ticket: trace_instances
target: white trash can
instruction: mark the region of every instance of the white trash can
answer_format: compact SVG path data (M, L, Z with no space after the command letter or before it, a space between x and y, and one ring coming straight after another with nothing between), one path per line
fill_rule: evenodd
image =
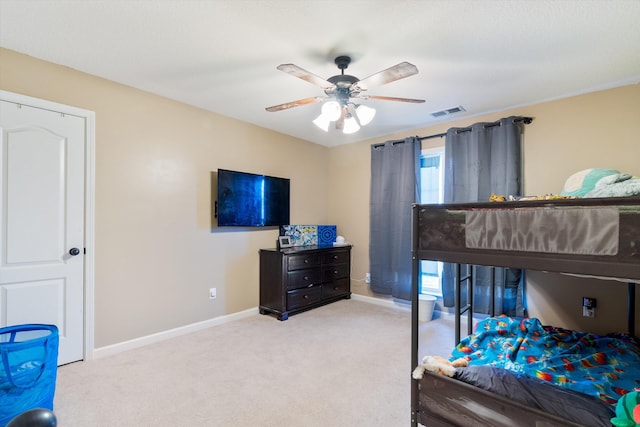
M431 295L419 294L419 321L424 322L432 320L435 303L437 299L435 296Z

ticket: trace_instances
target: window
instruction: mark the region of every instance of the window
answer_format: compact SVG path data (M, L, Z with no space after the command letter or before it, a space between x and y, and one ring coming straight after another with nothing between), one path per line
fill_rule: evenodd
M422 149L420 161L420 172L421 186L420 203L425 203L434 204L443 202L444 162L444 147ZM442 262L423 260L420 264L420 293L440 296L442 295L441 286Z

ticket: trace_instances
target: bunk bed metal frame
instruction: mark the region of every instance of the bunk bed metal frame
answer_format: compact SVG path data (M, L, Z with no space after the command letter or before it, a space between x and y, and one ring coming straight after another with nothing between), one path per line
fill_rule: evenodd
M600 199L571 199L481 203L466 203L431 205L412 205L412 348L411 367L412 371L419 363L419 315L418 311L419 281L419 266L421 260L433 260L454 263L458 266L455 282L455 312L456 344L460 339L460 316L467 313L467 331L471 334L473 318L472 314L473 298L472 286L467 286L467 305L461 306L461 282L465 280L472 282L471 274L461 277L460 264L508 267L617 279L627 283L628 311L627 327L630 334L635 335L635 285L640 282L640 197L623 197ZM479 249L467 248L465 241L465 218L467 212L482 210L510 210L595 208L614 207L619 209L619 246L616 256L581 254L564 254L514 250ZM430 426L471 425L479 423L471 415L461 413L455 402L466 401L505 417L507 425L532 425L573 426L577 424L520 404L451 378L427 372L422 380L411 379L411 426L420 424ZM460 417L457 423L451 421L450 413L456 413Z

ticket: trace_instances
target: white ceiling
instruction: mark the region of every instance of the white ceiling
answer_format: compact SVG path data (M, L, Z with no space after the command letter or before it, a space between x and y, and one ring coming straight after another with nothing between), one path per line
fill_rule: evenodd
M442 122L602 89L640 82L640 0L539 0L535 1L449 0L127 0L0 0L0 46L56 63L319 144L333 146L412 130ZM265 112L265 107L324 94L321 88L277 70L276 65L291 62L325 79L339 73L333 61L336 56L347 54L354 60L347 72L361 79L406 60L418 66L419 74L368 90L370 95L427 99L424 104L368 100L367 104L379 110L373 122L352 136L332 129L326 134L310 122L319 114L320 104L307 105L277 112ZM467 112L435 120L430 113L462 104Z

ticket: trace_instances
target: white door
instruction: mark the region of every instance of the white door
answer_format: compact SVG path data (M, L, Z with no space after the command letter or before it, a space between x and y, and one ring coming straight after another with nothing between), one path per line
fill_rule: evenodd
M84 347L84 228L85 144L86 127L85 118L0 100L0 190L0 232L2 244L0 248L0 326L30 323L56 324L59 329L60 339L58 363L63 364L83 359Z

